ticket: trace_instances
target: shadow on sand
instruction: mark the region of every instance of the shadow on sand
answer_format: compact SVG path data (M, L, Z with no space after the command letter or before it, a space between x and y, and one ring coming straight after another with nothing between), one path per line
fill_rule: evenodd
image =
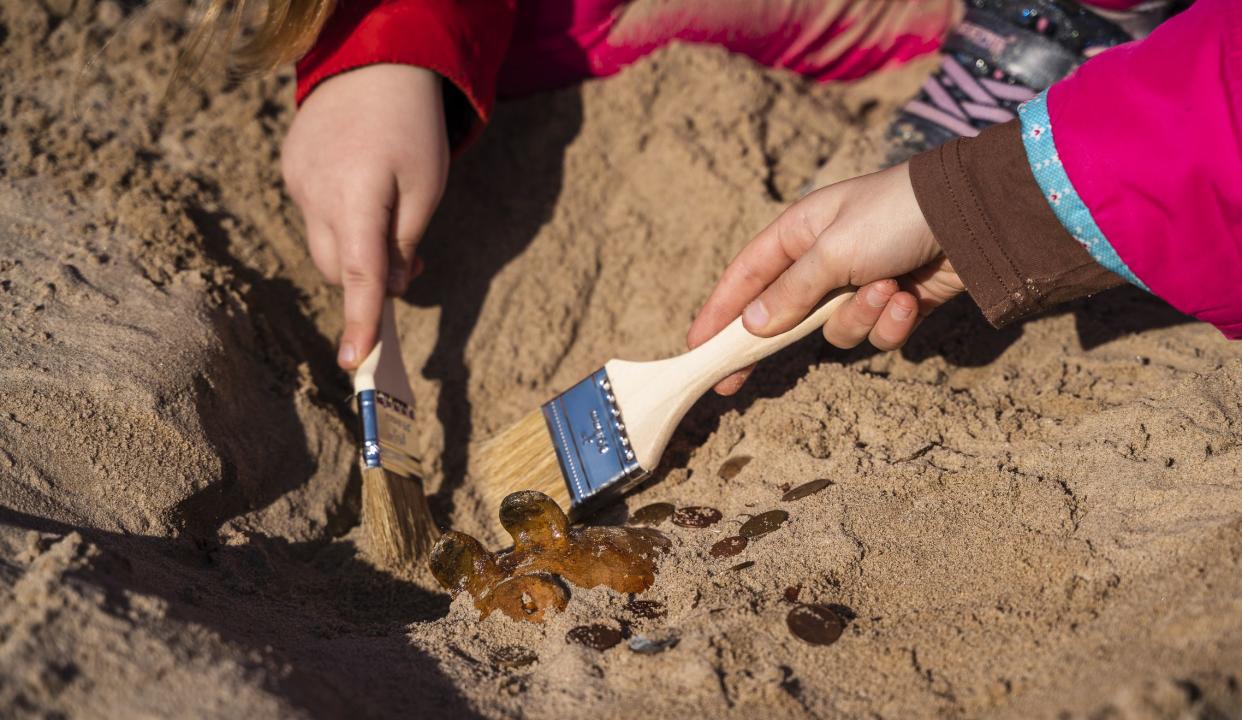
M410 645L406 626L446 615L448 597L377 571L359 558L349 542L296 544L257 535L241 546L224 546L208 541L125 535L67 525L0 507L0 525L64 536L76 532L103 551L103 557L92 561L83 579L104 589L106 611L124 618L129 591L165 599L168 619L204 626L235 646L248 648L285 672L262 672L264 688L316 717L475 717L451 681L440 672L438 662Z

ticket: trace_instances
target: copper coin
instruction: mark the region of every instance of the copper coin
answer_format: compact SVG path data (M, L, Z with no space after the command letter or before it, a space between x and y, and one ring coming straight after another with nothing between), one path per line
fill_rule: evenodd
M728 569L731 571L738 571L746 569L751 567L755 565L755 561L748 560L733 566Z
M731 480L740 473L740 471L753 459L749 456L738 456L727 459L718 470L718 477L725 480Z
M822 490L833 484L833 481L826 479L817 479L803 484L793 488L784 493L781 500L787 502L799 500Z
M692 506L677 509L672 517L673 523L682 527L697 528L704 528L719 522L723 516L719 511L711 507Z
M723 539L714 544L710 550L711 556L720 558L733 556L743 551L747 546L749 541L746 537L738 536L731 536Z
M649 526L658 525L669 519L673 514L676 508L672 503L660 502L647 505L636 510L630 517L628 522L632 525L644 525Z
M799 639L814 645L831 645L839 639L844 629L846 622L842 617L829 608L821 605L797 604L787 614L787 625L790 632Z
M739 534L744 537L751 539L757 539L780 528L788 518L788 513L783 510L771 510L752 517L741 526Z
M622 634L620 630L608 625L596 624L573 627L566 634L566 641L578 643L597 650L605 650L615 646L622 640Z
M518 668L530 665L538 660L538 656L534 651L519 645L507 645L495 649L490 654L490 659L498 666L505 668Z
M784 592L784 599L788 602L797 604L802 588L801 584L796 586L791 586L786 588Z
M847 624L857 618L856 612L847 606L835 603L829 603L825 606L834 612L845 620Z
M636 616L649 619L663 618L666 614L666 608L662 602L651 600L631 600L626 606L627 610Z

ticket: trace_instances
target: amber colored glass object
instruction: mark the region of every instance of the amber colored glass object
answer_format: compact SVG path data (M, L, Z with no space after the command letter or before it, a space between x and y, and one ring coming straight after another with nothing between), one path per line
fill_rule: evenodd
M567 584L588 589L603 585L621 593L641 593L654 583L658 557L669 549L669 540L655 529L630 527L571 527L566 515L550 497L535 491L523 491L507 495L500 508L500 522L513 539L512 550L491 554L474 537L455 531L444 534L431 553L430 566L439 583L453 594L468 591L484 618L497 608L513 619L542 622L549 610L563 610L569 599Z

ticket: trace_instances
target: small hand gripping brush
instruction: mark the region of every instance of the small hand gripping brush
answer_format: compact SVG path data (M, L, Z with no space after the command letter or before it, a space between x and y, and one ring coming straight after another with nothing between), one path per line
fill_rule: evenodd
M355 372L353 384L362 427L362 445L360 455L362 478L363 525L371 553L380 564L390 567L411 566L425 558L439 536L425 498L419 473L419 463L414 452L413 396L401 354L392 299L384 302L379 342Z
M834 292L795 328L767 339L748 333L739 317L706 343L680 356L651 362L608 361L603 367L490 440L480 450L478 467L488 508L497 508L508 493L530 489L546 493L577 518L616 498L648 476L656 467L675 429L691 406L720 380L772 354L820 328L832 313L853 296L853 287Z

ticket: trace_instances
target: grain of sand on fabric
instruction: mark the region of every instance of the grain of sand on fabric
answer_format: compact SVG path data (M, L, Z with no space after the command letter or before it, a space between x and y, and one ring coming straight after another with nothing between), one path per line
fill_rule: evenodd
M417 568L399 579L375 570L356 547L358 500L347 383L331 362L339 296L321 285L302 245L299 215L280 189L278 144L291 116L289 77L231 84L209 78L158 105L182 32L179 3L0 2L0 445L0 717L930 717L1235 717L1242 714L1242 349L1136 291L1119 291L995 332L966 299L940 312L901 353L839 352L812 338L762 366L740 397L706 399L690 414L654 481L604 518L615 522L649 502L714 506L724 519L703 530L664 524L674 546L648 598L665 603L665 618L639 619L610 591L575 591L566 611L543 627L477 619L468 601L449 602ZM462 157L422 250L428 269L400 311L433 507L445 524L483 535L483 515L469 477L473 445L614 356L643 360L681 351L688 322L726 261L828 162L820 180L877 168L877 130L927 66L848 88L817 88L712 49L673 47L608 80L501 106L485 139ZM787 595L854 615L835 645L809 646L786 631ZM658 655L566 643L567 629L592 621L678 642ZM789 521L731 558L713 558L708 550L754 513L787 510ZM522 645L539 659L516 669L491 659L502 645ZM781 502L785 489L822 477L832 483L802 500ZM718 466L742 454L754 459L725 481Z

